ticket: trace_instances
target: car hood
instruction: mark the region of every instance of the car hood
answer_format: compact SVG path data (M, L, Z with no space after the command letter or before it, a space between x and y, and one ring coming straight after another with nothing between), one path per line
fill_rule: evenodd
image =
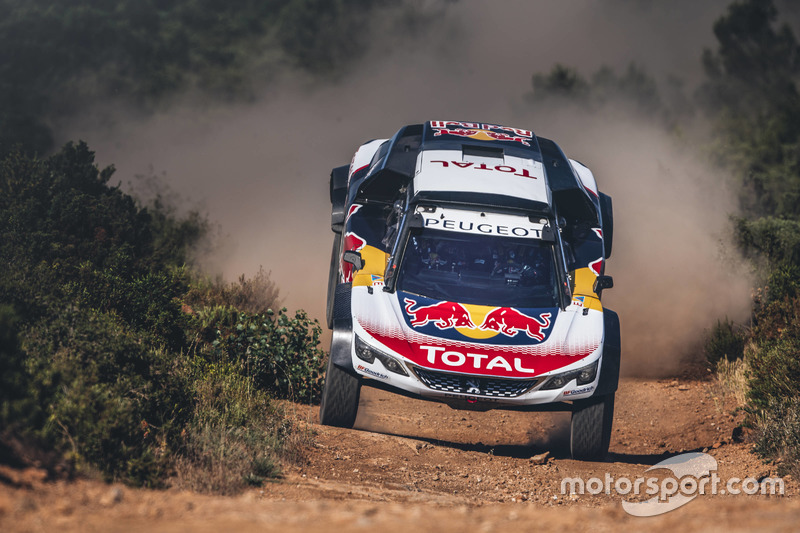
M580 307L576 301L565 309L555 308L519 308L482 306L435 300L406 292L387 293L380 291L368 292L366 286L353 289L352 310L357 335L361 330L373 339L373 344L405 357L411 364L430 369L469 374L516 378L530 378L569 366L596 353L602 343L603 331L602 311Z

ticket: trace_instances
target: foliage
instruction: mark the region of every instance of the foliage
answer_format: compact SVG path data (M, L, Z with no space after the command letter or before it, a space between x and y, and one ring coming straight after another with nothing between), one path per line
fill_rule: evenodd
M278 290L263 270L253 279L240 278L236 284L209 284L184 264L208 227L205 218L196 213L180 219L170 207L154 202L145 207L109 183L114 168L98 169L87 146L79 142L44 160L14 152L0 161L0 353L0 455L7 461L11 442L21 442L62 455L81 469L98 470L104 477L147 486L164 485L177 464L239 472L239 481L210 484L207 490L236 490L245 481L254 485L276 474L291 428L270 402L271 395L309 399L317 396L320 363L319 328L300 310L292 319L285 312L247 315L237 307L214 307L215 298L252 310L277 302ZM185 298L194 293L193 310Z
M9 431L27 422L27 418L35 412L35 407L27 397L26 393L29 386L29 377L25 368L24 354L20 347L17 324L19 319L10 306L0 304L0 431Z
M0 0L0 158L19 146L25 151L43 153L52 149L53 139L47 119L71 113L77 106L106 97L120 98L147 110L177 91L194 88L220 99L251 97L252 70L267 70L256 77L269 78L285 62L316 73L329 73L357 57L367 38L368 18L375 8L394 4L385 0L142 0Z
M270 273L261 268L251 279L241 275L235 282L227 283L220 278L212 280L205 278L194 282L184 299L187 305L199 309L205 307L211 308L229 306L251 314L264 314L270 309L276 308L280 302L278 286L270 279Z
M188 388L180 369L169 353L155 347L143 336L112 315L95 311L86 311L72 307L30 326L23 343L27 366L32 378L30 390L45 417L35 431L45 445L68 453L80 465L98 465L108 479L119 478L150 486L158 486L167 472L170 449L174 444L176 433L188 416L191 404Z
M579 105L587 112L594 112L608 105L622 106L642 116L650 118L657 117L668 127L674 126L675 117L690 111L688 101L681 93L680 85L673 80L669 80L668 89L672 91L670 105L663 100L658 84L641 66L631 63L621 75L608 66L602 66L588 79L581 75L576 69L556 63L547 74L535 73L531 80L532 92L526 95L527 101L534 106L543 105L551 105L553 99L559 100L559 105Z
M177 462L176 486L198 491L228 494L236 492L250 485L260 485L267 479L280 475L279 460L293 450L289 436L294 430L281 410L269 398L267 393L253 386L252 381L241 375L228 364L205 367L205 372L197 375L194 381L196 400L195 414L185 433L180 456Z
M779 405L788 398L800 396L800 340L792 335L787 335L768 341L763 341L750 357L750 389L749 396L752 406L759 410L769 411Z
M800 265L800 220L783 219L768 216L755 219L740 218L736 220L736 234L737 243L742 250L751 256L765 258L771 268L789 267L793 265Z
M229 361L235 364L240 373L251 378L256 386L272 393L277 397L301 401L318 401L321 391L321 381L324 374L324 357L318 346L321 329L316 318L312 321L304 311L297 311L294 317L290 317L284 308L275 313L270 309L264 314L252 315L234 312L218 314L219 319L211 324L215 332L206 356L209 363Z
M709 115L715 122L719 140L715 148L719 162L727 165L742 184L741 203L750 215L797 218L800 214L800 96L795 81L800 70L800 46L788 25L776 26L778 13L771 0L748 0L731 4L727 13L714 24L714 32L719 44L716 53L706 49L702 60L708 80L698 92L698 97Z
M746 334L731 321L727 317L724 321L719 319L716 324L712 329L705 342L704 351L707 360L714 369L721 360L732 361L740 359L743 357Z
M800 474L800 399L796 397L786 398L773 405L771 409L762 412L757 420L756 442L754 448L755 452L765 458L776 459L779 463L778 471L780 475L790 474L796 477Z
M797 471L800 459L796 451L800 433L797 398L800 392L800 260L800 95L796 82L800 73L800 46L788 24L778 25L779 14L772 0L746 0L732 3L725 14L716 21L713 29L719 45L715 51L706 50L702 58L707 80L698 92L698 98L714 124L717 141L712 148L717 159L741 185L741 205L745 216L735 220L737 242L741 250L753 260L765 286L756 292L747 351L750 423L757 428L757 449L763 456L784 461L783 469Z
M758 428L760 453L786 461L786 467L798 471L800 455L796 452L800 429L796 399L800 393L800 252L800 45L789 25L780 22L780 15L772 0L739 0L732 2L712 27L717 44L714 50L705 50L702 56L705 79L695 93L693 102L683 96L679 80L667 80L666 89L639 67L632 65L621 75L604 66L588 79L572 68L558 64L547 74L534 73L529 101L534 105L550 105L555 98L559 105L575 105L590 113L608 105L625 106L645 117L660 117L663 126L680 131L680 121L695 109L702 110L711 123L711 141L703 148L738 186L742 216L733 220L738 247L751 261L763 287L756 290L750 328L744 328L724 319L711 328L705 343L705 355L722 380L724 372L742 374L733 365L747 366L747 400L752 424Z

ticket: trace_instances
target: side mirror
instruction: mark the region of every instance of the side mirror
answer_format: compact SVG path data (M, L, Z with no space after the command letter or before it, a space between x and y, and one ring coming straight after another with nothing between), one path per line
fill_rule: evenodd
M611 289L614 285L613 278L610 276L600 275L602 276L598 276L594 284L593 290L599 297L604 289Z
M361 255L359 251L349 250L343 253L343 261L353 266L354 270L362 270L365 264L364 260Z

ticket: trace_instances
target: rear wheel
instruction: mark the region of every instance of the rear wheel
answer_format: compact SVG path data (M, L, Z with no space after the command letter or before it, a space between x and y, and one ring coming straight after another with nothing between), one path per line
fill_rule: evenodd
M614 393L607 395L576 401L573 407L571 422L570 443L571 455L573 459L598 461L605 459L608 452L612 427L614 406Z
M343 370L334 364L331 357L329 359L320 407L320 423L324 425L347 428L352 428L357 415L361 384L360 379Z

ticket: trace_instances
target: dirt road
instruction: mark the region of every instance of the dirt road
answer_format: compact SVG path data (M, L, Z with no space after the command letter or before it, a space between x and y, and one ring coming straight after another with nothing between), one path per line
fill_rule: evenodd
M45 483L36 479L36 471L6 473L19 478L17 488L8 482L0 486L0 531L81 530L85 531L180 530L382 531L434 530L483 532L570 526L596 530L617 530L622 525L663 531L687 527L727 531L796 530L800 515L796 480L785 477L785 497L733 495L700 496L680 509L658 516L638 519L622 510L620 494L570 495L560 491L564 477L634 479L644 476L646 468L683 451L706 451L717 460L720 479L775 476L775 467L763 463L748 451L750 444L734 441L732 434L742 416L712 380L654 380L624 379L618 393L610 457L604 463L584 463L568 459L568 413L456 412L445 405L408 399L373 389L364 389L355 431L316 425L317 408L290 404L291 413L315 433L302 464L286 466L284 479L234 498L206 496L186 492L133 490L90 481Z

